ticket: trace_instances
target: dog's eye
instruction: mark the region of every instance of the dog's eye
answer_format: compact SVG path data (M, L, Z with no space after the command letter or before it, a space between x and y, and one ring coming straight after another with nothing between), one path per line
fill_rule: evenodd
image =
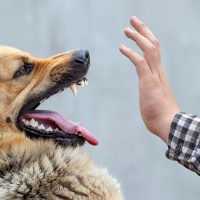
M15 73L13 78L15 78L19 77L23 75L29 74L32 70L34 65L31 63L24 63L23 66L20 67Z

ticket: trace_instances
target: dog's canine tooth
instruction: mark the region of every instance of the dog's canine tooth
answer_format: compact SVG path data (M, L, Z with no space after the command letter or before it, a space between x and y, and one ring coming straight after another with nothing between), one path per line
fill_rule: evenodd
M42 124L38 126L38 129L41 130L45 130L45 128L43 124Z
M47 130L46 128L46 131L53 131L53 130L50 126Z
M78 89L77 84L73 83L75 84L70 85L70 89L71 89L75 97L78 93Z

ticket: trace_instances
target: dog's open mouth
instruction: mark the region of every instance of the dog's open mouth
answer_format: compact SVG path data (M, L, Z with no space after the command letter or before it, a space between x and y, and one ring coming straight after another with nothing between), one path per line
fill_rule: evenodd
M36 110L37 107L47 99L52 96L58 93L63 91L68 88L70 88L76 97L78 90L78 85L84 86L88 84L87 80L85 76L89 68L90 62L90 58L88 50L79 49L72 52L71 54L71 60L65 60L68 62L68 66L65 62L63 65L56 65L50 72L51 81L49 82L49 86L45 86L44 91L32 94L24 103L18 114L16 122L17 126L23 131L25 131L26 135L31 138L41 138L54 140L58 144L66 146L72 146L83 145L85 141L93 145L97 145L98 141L92 134L79 123L76 123L57 113L52 111L44 110ZM66 54L60 54L53 57L52 59L59 60L59 64L64 59Z
M40 138L53 139L57 143L67 146L71 146L82 145L84 144L85 140L89 143L93 145L98 145L98 140L86 129L79 123L76 123L65 117L56 112L45 110L34 110L48 98L44 96L42 100L37 103L35 102L33 107L27 106L30 108L24 107L21 111L19 117L19 125L26 133L29 137L34 138ZM78 91L78 85L84 86L88 84L88 80L84 77L76 83L71 84L69 87L72 91L75 96L77 95ZM56 93L60 92L66 89L66 87L60 90ZM51 94L51 96L55 94ZM48 94L49 96L49 91Z

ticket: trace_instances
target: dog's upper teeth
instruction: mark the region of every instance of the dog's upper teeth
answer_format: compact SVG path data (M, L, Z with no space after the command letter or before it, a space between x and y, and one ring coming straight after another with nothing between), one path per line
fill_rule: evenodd
M85 84L84 80L83 80L78 83L78 84L82 86L83 88L85 85Z
M86 80L84 80L84 84L87 86L88 85L88 81Z
M75 97L78 93L78 89L77 84L73 83L75 84L70 85L70 89L71 89Z
M83 86L87 86L88 85L88 81L86 80L87 79L83 80L79 82L76 84L75 83L69 86L72 91L75 97L78 93L78 86L76 85L81 85L83 88Z
M42 100L41 99L40 104L42 103L46 100L48 99L46 98Z
M62 92L66 89L68 88L64 88L62 89L57 93L61 93Z

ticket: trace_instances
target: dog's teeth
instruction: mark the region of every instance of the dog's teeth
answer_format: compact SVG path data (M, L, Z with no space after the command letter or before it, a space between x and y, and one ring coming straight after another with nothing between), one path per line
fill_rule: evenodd
M53 131L53 130L50 126L47 130L46 128L46 131Z
M29 123L29 125L33 127L37 127L38 126L38 122L34 119L32 118Z
M23 120L21 121L25 123L27 121L25 119L21 119Z
M35 121L35 127L37 127L39 125L37 121Z
M30 122L27 120L25 120L25 124L28 126Z
M59 129L57 128L55 129L53 130L55 131L59 131Z
M32 126L34 125L35 121L33 118L29 121L29 125Z
M46 100L48 99L46 98L40 101L40 103L42 103Z
M38 129L41 130L45 130L45 128L43 124L42 124L38 126Z
M70 87L70 88L72 91L75 97L78 93L78 88L76 84L72 84Z
M82 136L80 132L76 135L81 136Z
M86 80L85 79L84 83L87 87L88 84L88 81Z
M81 82L81 86L84 87L85 85L85 81L82 80Z

